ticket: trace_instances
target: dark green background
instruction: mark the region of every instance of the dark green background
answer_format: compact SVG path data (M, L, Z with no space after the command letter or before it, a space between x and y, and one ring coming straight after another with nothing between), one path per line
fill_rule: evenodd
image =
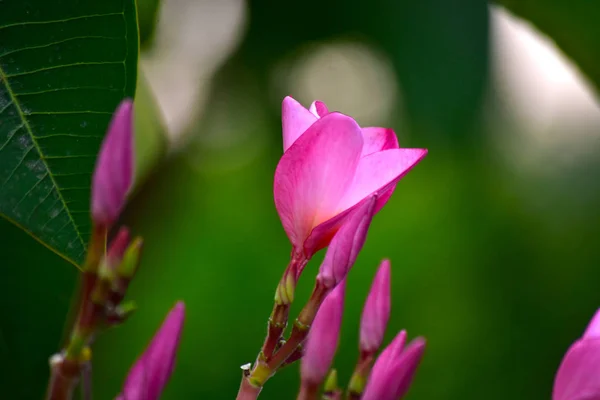
M406 327L410 336L423 335L429 340L426 355L408 399L549 399L555 371L568 345L579 336L599 304L600 166L593 155L548 177L535 179L506 168L498 148L491 145L490 135L517 129L489 79L489 20L487 4L477 0L372 1L287 2L250 0L250 24L243 42L217 74L208 107L189 130L196 135L219 134L216 120L226 119L231 129L245 130L248 140L221 152L196 142L161 166L131 202L124 220L147 240L144 261L130 293L141 309L126 325L99 338L95 352L95 390L100 400L116 395L132 360L140 353L169 308L179 299L186 300L188 316L176 370L164 398L233 399L238 388L241 364L252 361L262 341L276 283L285 267L290 249L272 202L272 178L281 150L279 111L282 94L269 87L272 66L305 43L342 37L359 39L387 54L401 83L406 113L392 122L392 127L407 127L401 133L404 147L427 147L430 155L402 181L388 205L374 220L369 237L349 280L342 340L336 363L343 382L347 380L357 356L358 319L375 269L383 257L391 258L393 269L393 309L387 338ZM22 267L0 281L5 300L1 309L5 327L27 327L28 321L19 320L19 310L39 310L39 318L47 320L47 331L19 330L19 343L39 342L60 332L76 270L4 222L0 221L2 262ZM552 36L560 35L559 45L578 62L579 52L568 44L599 43L597 26L588 22L600 16L597 7L582 8L583 0L560 12L559 0L542 5L530 0L516 10ZM38 388L47 355L31 354L31 358L15 360L19 368L0 367L16 382ZM295 365L278 374L265 388L262 399L294 398L299 372ZM308 295L322 252L307 268L300 283L297 304ZM595 82L594 68L600 47L589 45L580 67ZM55 282L35 280L37 267L55 270ZM486 93L492 97L493 127L481 112ZM267 142L256 146L253 136ZM0 351L2 338L12 333L0 332ZM246 158L249 147L256 153ZM54 344L44 344L50 353Z

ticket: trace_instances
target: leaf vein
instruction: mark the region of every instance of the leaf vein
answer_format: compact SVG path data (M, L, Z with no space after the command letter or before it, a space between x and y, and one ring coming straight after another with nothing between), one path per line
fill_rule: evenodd
M17 26L36 25L50 24L57 23L61 23L73 21L82 19L91 18L95 18L106 17L110 16L123 15L125 12L115 12L117 13L96 14L67 18L58 20L36 21L28 21L12 23L1 26L0 25L0 29Z
M13 208L13 212L15 212L17 208L22 202L42 181L47 178L49 173L47 170L43 177L38 180L22 197Z
M80 66L101 65L113 65L124 64L125 60L120 61L108 61L100 62L102 61L88 62L84 62L65 64L48 67L40 68L39 69L22 72L11 74L4 74L4 79L28 75L37 73L51 70L72 67Z
M25 126L23 125L25 124L21 124L10 133L5 142L0 148L0 153L4 148L8 143L9 143L16 133L18 131Z
M47 170L51 171L47 163L42 156L43 154L40 149L32 130L14 93L0 64L0 82L3 81L12 101L13 101L25 128L28 132L33 142L33 147L36 147L42 160ZM67 213L69 221L78 235L83 248L86 248L85 244L79 233L78 227L66 206L65 201L58 185L52 175L50 175L52 183L57 189L58 195Z
M23 47L8 51L2 54L0 54L0 58L4 57L8 55L17 53L22 51L33 50L49 47L56 45L65 43L76 40L89 39L98 39L115 40L119 40L119 37L99 36L89 35L91 36L77 36L41 45Z

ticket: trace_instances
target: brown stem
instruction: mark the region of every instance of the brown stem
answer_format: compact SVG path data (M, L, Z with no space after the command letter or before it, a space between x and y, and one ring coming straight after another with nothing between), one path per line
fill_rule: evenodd
M297 400L317 400L318 398L318 385L307 383L303 381L301 384L300 391L298 395Z
M83 366L80 362L68 360L61 355L57 354L51 358L51 374L48 386L46 398L48 400L69 400L72 398L74 390L78 382L79 377L82 370Z
M253 400L257 399L260 393L262 388L254 385L249 381L248 377L244 375L237 395L236 400Z
M280 369L281 369L285 367L294 363L302 358L304 352L302 344L296 348L296 349L286 360L281 366Z
M283 364L296 350L305 340L318 310L329 290L317 281L309 300L294 323L290 337L286 342L273 356L271 360L267 361L267 366L274 372L278 370Z
M294 292L299 273L303 269L307 262L303 256L295 254L292 250L292 257L276 289L275 303L269 321L267 335L260 352L259 357L265 360L269 360L272 356L276 349L287 325L290 305L293 301Z
M270 359L279 343L287 324L289 311L289 305L283 305L275 304L270 319L269 317L268 333L262 348L261 353L265 360Z

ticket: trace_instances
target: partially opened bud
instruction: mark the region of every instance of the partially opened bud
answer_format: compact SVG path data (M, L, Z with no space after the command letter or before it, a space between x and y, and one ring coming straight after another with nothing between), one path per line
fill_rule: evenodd
M375 363L372 370L363 395L361 400L397 400L403 397L407 392L410 387L414 375L422 357L425 347L425 340L419 337L413 341L404 350L404 344L406 335L403 330L390 345L384 350Z
M373 217L377 200L377 195L372 195L366 199L355 209L332 239L319 272L317 278L326 288L332 288L345 278L355 261L366 240L367 233Z
M185 307L183 302L178 302L169 313L147 348L130 370L124 385L122 394L116 398L120 400L158 400L173 371L178 346L183 326L185 314Z
M103 142L98 156L92 181L91 200L91 210L94 223L108 227L115 222L124 206L126 201L126 197L131 186L133 175L133 102L129 99L125 99L120 104L114 114Z
M362 352L371 353L375 353L380 347L384 337L386 327L389 319L391 306L391 289L390 285L391 277L391 269L389 260L383 260L375 277L363 311L360 328L360 348Z
M121 263L123 259L130 242L130 235L129 230L125 227L121 227L115 237L110 244L106 255L105 262L111 270L115 270Z
M341 326L344 302L345 284L344 280L326 297L318 311L312 325L307 339L303 357L301 363L301 375L302 381L310 385L320 385L327 375L338 346L339 334Z
M569 349L564 357L556 375L553 390L553 400L593 400L600 399L600 310L598 310L588 326L582 338L576 341Z

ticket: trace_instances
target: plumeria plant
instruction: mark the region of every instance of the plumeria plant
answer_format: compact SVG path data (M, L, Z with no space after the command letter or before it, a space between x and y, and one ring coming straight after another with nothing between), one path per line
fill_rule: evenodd
M273 308L269 316L265 338L253 362L243 365L237 400L257 399L264 385L282 368L299 361L301 384L296 393L299 400L328 399L396 400L405 397L425 351L426 340L418 336L406 345L407 333L403 329L380 353L391 309L391 261L383 260L375 276L362 313L356 365L348 384L341 387L332 364L338 345L344 308L346 279L366 241L371 221L391 197L399 180L426 156L428 150L400 148L394 130L374 127L361 128L353 118L338 112L331 112L324 103L315 100L308 109L290 97L285 97L282 108L283 154L276 168L274 180L274 203L291 244L290 260L275 288ZM47 400L73 399L76 386L81 384L85 398L91 398L92 343L102 331L125 322L136 307L124 298L140 264L143 240L117 224L132 184L134 159L133 134L133 102L126 98L116 109L100 150L92 180L91 211L93 230L82 272L76 315L66 346L51 357ZM144 352L132 366L116 400L158 400L175 368L177 348L183 331L186 306L180 300L172 308ZM556 377L553 400L600 400L599 357L600 317L597 313L584 334L568 351ZM326 247L325 257L313 279L313 293L290 324L290 309L300 276L315 253Z

